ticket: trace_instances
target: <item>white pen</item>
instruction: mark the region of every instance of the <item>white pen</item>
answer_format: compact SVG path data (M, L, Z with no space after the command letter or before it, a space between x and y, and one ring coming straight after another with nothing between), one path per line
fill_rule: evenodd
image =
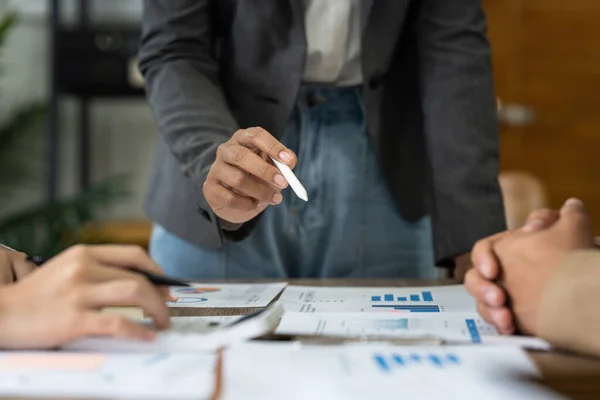
M296 195L301 199L308 202L308 196L306 190L292 171L288 166L282 163L271 157L271 158L275 165L280 171L289 184Z

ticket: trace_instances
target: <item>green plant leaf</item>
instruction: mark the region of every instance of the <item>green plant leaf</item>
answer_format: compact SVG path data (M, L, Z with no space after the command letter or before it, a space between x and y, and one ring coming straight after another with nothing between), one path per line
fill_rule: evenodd
M3 46L10 31L15 26L18 21L19 17L17 13L13 12L3 16L0 20L0 46Z

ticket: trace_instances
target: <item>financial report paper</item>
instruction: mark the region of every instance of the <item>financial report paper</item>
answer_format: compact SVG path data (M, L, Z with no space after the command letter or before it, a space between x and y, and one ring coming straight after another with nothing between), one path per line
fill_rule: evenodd
M455 342L474 343L480 343L486 336L497 336L498 334L494 327L487 323L477 313L429 313L425 314L369 313L311 313L285 312L277 328L276 333L290 335L307 335L357 338L433 338Z
M284 398L288 400L313 399L377 399L381 398L432 399L458 398L466 400L544 399L560 399L561 397L528 382L540 376L526 354L521 349L497 347L436 346L432 347L375 345L311 346L274 342L268 343L247 343L227 349L224 353L223 365L225 378L222 398L228 400L243 398L267 400Z
M454 312L471 313L476 313L476 302L466 291L463 285L449 285L451 286L389 288L381 287L328 287L288 286L281 295L280 300L284 306L286 311L305 313L324 313L328 312L343 313L396 313L429 314Z
M186 308L186 307L199 308L228 308L251 307L265 307L286 287L286 283L233 284L204 284L198 283L188 287L171 287L171 294L179 299L175 302L171 302L167 304L171 307Z

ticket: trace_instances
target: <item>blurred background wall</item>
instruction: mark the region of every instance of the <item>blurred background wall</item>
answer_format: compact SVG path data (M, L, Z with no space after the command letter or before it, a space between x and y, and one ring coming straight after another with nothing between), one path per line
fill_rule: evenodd
M132 196L126 201L119 201L99 212L102 219L133 219L142 218L141 204L154 149L154 142L157 132L150 110L143 98L133 99L111 99L95 99L90 106L92 145L91 163L92 179L97 180L116 173L126 173L130 175ZM0 77L0 114L9 112L15 103L48 97L48 16L49 2L45 0L0 0L0 12L19 11L20 20L7 40L1 63L4 71ZM78 122L78 101L65 95L61 101L60 187L58 192L62 195L71 194L78 190L77 172L79 168L77 160ZM137 26L141 18L141 0L93 0L89 2L92 22L104 24L131 24ZM77 12L78 0L62 0L63 12L63 22L67 25L75 23L78 18ZM44 198L44 191L40 190L38 199L29 199L33 201ZM16 207L23 205L18 201ZM4 214L10 210L3 209Z

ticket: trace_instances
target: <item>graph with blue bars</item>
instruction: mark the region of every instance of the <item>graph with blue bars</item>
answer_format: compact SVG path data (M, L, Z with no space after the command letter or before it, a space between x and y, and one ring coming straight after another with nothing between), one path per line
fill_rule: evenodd
M423 292L407 295L409 296L395 296L389 293L381 295L375 295L371 296L372 308L385 308L395 310L413 312L440 312L439 306L433 303L434 299L432 293L429 291L421 291Z
M415 353L399 354L401 353L385 354L375 353L372 358L378 370L384 373L391 373L395 370L409 368L412 366L427 366L437 368L448 368L462 364L459 356L453 353L428 353L424 354L420 353Z

